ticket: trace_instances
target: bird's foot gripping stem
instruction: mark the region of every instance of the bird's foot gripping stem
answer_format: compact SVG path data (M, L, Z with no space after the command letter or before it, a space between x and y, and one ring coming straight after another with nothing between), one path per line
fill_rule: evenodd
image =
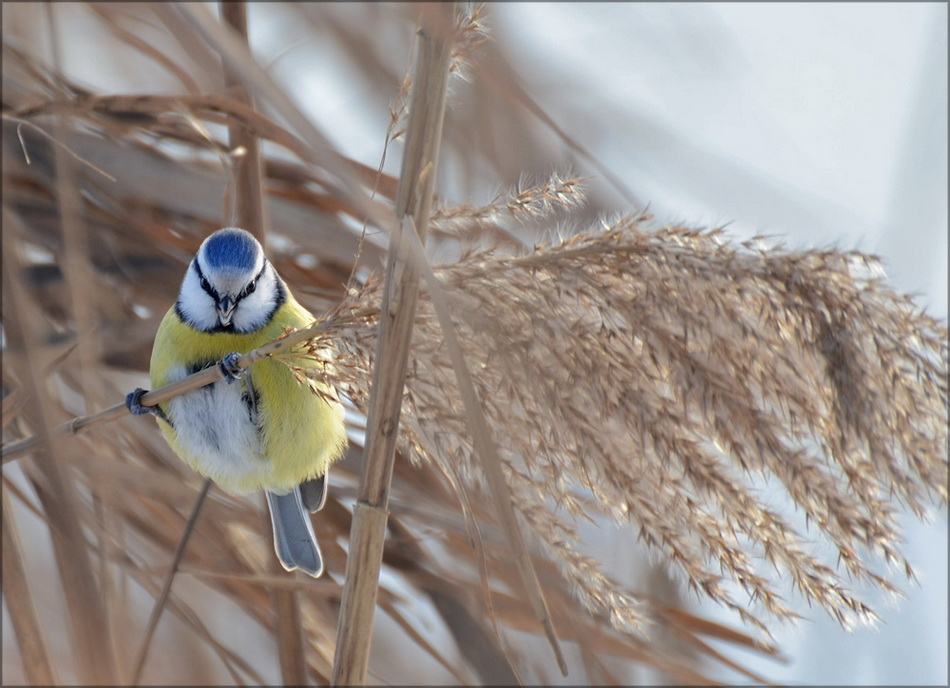
M219 366L228 383L232 383L240 379L247 372L237 365L241 355L237 352L232 352L223 357Z
M146 406L141 403L141 397L149 391L141 388L136 388L133 392L129 393L126 398L126 405L130 413L134 415L142 415L151 414L156 416L167 423L172 424L160 406Z

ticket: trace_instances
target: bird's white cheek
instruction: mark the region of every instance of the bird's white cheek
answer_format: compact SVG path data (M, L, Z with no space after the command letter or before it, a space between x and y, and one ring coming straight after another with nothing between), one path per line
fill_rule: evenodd
M198 279L193 270L189 270L181 286L178 302L179 308L186 321L195 329L204 330L214 329L219 323L216 306L213 300L200 286Z
M276 286L267 284L248 295L240 301L234 312L232 323L238 332L252 332L261 328L269 321L273 314L276 296L274 291Z

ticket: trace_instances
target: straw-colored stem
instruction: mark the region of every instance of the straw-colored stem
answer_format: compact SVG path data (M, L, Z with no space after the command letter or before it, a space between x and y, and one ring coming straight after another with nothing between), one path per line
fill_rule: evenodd
M306 646L300 610L299 590L295 588L270 586L274 605L274 633L276 637L282 684L289 686L307 685ZM270 556L270 568L274 576L287 575L283 570L276 556ZM269 530L270 522L265 513L261 525Z
M9 351L21 352L25 363L26 417L37 420L40 428L38 448L35 459L43 480L35 483L38 496L51 525L53 550L69 611L73 647L81 680L86 683L115 684L115 659L105 611L86 540L79 520L79 496L74 482L66 475L62 460L67 448L57 435L50 432L49 411L52 406L46 386L36 375L42 368L38 353L39 313L27 307L29 299L21 280L21 265L13 238L24 236L18 218L4 207L3 218L3 287L13 307L5 310L4 325Z
M424 243L429 217L444 114L454 3L423 6L417 39L418 51L405 150L396 201L397 226L393 228L389 250L376 356L367 419L366 443L357 504L354 512L332 678L333 685L360 685L366 682L386 523L388 500L420 274L411 257L408 233L414 231Z
M14 514L5 491L2 498L2 560L2 580L3 596L9 612L26 677L30 684L51 686L58 683L47 649L42 627L38 619L17 536Z
M175 552L172 557L172 561L164 580L162 589L157 598L147 625L145 636L139 649L133 671L131 684L135 687L139 684L154 634L165 608L187 544L193 532L212 483L211 479L206 479L190 515Z
M377 226L384 226L384 222L361 188L355 171L336 154L330 142L296 106L293 102L273 81L269 76L250 56L246 47L230 32L225 31L214 19L204 6L185 3L167 5L185 21L185 25L198 36L221 53L226 62L230 64L243 81L261 99L277 110L288 123L299 133L306 144L299 154L308 162L317 162L340 181L338 185L327 179L326 188L357 209Z
M56 193L58 197L64 274L73 315L76 335L76 375L85 410L90 410L98 406L105 397L101 378L95 374L100 356L97 286L89 254L90 232L82 213L81 185L77 172L78 162L61 146L53 146L56 171ZM117 595L113 567L106 557L99 557L97 569L108 636L100 641L114 648L118 637L110 620L121 617L119 610L123 604ZM96 517L94 535L99 541L100 551L108 547L109 534L119 530L115 525L114 515L103 509L98 493L93 492L92 497ZM51 5L47 2L46 7L51 37L50 46L53 63L62 72L61 27ZM54 139L60 141L67 140L68 118L61 116L54 118Z
M274 340L241 356L236 364L239 369L243 369L271 355L285 351L329 329L335 322L332 317L315 323L311 327L293 332L286 336ZM213 383L223 378L224 374L219 366L213 366L197 372L170 384L144 394L140 400L143 406L155 406L183 394ZM57 435L75 435L99 424L119 419L129 414L126 405L122 402L91 415L78 417L57 426L50 431ZM24 455L39 447L40 437L35 435L23 439L4 444L1 452L3 465Z
M229 142L232 158L233 197L229 205L229 224L237 225L249 231L266 247L267 243L267 220L264 210L264 203L260 141L256 133L249 127L235 121L229 127ZM281 677L285 685L304 685L306 681L305 648L297 590L280 588L272 590L276 619L274 630L276 636ZM230 26L246 45L248 39L247 3L243 2L221 2L219 6L223 21ZM253 95L241 79L240 74L224 59L226 87L231 97L253 109L255 104ZM271 569L276 573L280 568L276 558L271 558ZM268 520L263 529L269 535L270 528Z
M262 176L262 163L259 138L251 128L239 123L232 123L229 127L229 146L231 151L233 171L233 196L229 211L229 224L235 224L249 231L266 247L267 232L264 208ZM246 42L248 34L246 2L220 2L220 9L223 20ZM253 109L255 104L253 95L243 83L239 74L224 61L226 90L230 97Z

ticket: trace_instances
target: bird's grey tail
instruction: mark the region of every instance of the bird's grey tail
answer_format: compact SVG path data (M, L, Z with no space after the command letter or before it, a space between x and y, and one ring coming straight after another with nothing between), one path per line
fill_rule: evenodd
M306 481L300 484L299 487L303 504L307 509L311 513L321 510L325 503L327 495L327 485L328 471L323 475Z
M321 554L300 490L299 486L283 496L266 491L273 529L275 550L283 567L289 571L299 569L314 577L319 577L323 572L323 563Z

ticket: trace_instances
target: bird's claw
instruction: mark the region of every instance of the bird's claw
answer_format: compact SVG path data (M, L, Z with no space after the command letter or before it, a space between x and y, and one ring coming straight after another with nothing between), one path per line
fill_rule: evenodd
M155 412L154 411L155 407L150 407L144 406L141 402L141 397L148 391L141 388L136 388L133 392L129 393L126 398L126 405L131 414L136 415L143 415Z
M145 415L149 414L157 416L166 422L170 423L166 415L159 406L146 406L141 403L141 397L149 391L141 388L136 388L133 392L129 393L126 398L126 405L130 413L134 415Z
M237 365L241 355L237 352L231 352L222 358L219 366L228 383L232 383L241 378L245 371Z

